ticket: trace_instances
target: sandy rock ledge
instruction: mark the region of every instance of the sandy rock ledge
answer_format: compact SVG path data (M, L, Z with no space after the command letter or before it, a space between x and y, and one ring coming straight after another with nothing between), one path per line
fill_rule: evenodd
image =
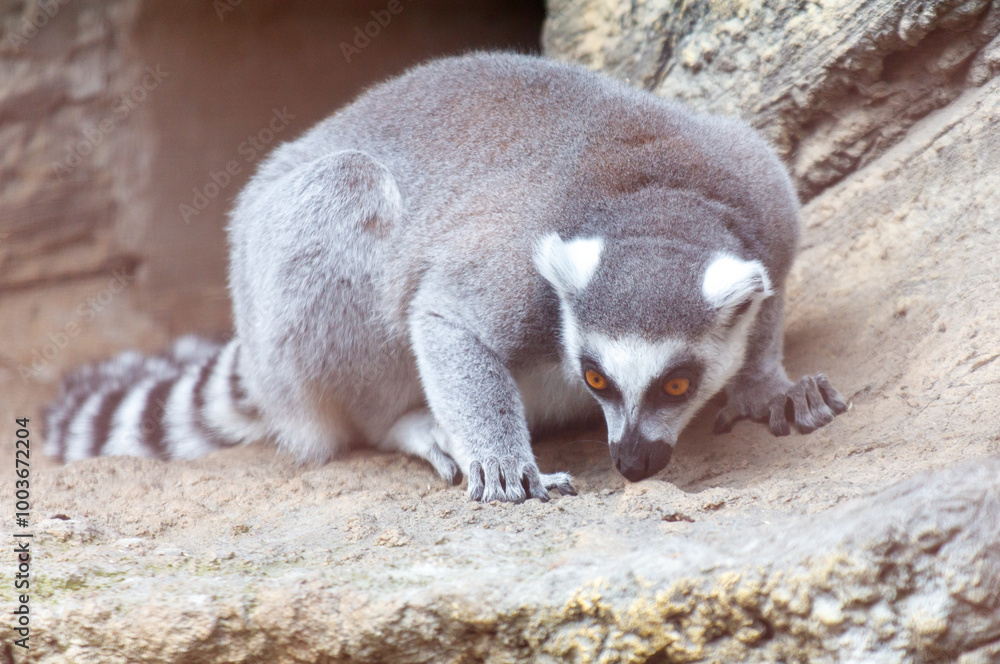
M330 566L263 564L246 576L232 553L211 553L174 574L157 562L178 553L164 550L107 571L116 592L81 593L94 583L75 576L73 565L48 564L30 659L16 653L12 661L97 663L154 662L728 662L996 662L1000 649L1000 459L919 475L882 493L828 511L822 518L784 518L771 525L722 527L700 523L682 535L606 530L596 548L556 546L536 553L528 535L470 528L461 538L440 544L438 557L405 567L365 568L363 561ZM92 538L87 523L55 520L41 524L40 548Z

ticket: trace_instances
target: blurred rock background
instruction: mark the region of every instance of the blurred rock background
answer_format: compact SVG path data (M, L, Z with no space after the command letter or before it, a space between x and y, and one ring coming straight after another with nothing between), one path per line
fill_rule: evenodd
M540 2L491 0L472 4L449 0L379 2L134 0L1 0L0 5L0 340L0 383L14 390L52 383L68 368L130 346L152 351L185 331L226 337L230 329L224 229L229 205L261 158L277 143L294 137L369 86L431 56L460 53L473 48L506 48L536 52L544 9ZM129 284L120 292L108 293L119 282Z

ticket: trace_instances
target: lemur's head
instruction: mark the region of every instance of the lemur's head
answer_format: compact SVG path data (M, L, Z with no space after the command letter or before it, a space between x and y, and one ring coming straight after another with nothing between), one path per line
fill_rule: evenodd
M714 252L663 243L650 247L648 238L581 238L565 240L553 233L539 240L534 257L538 271L552 285L560 301L564 366L574 379L582 381L600 403L606 418L611 455L617 469L630 481L645 479L666 467L679 433L704 403L720 390L742 366L752 325L763 301L774 293L767 273L760 261L745 260L729 252Z

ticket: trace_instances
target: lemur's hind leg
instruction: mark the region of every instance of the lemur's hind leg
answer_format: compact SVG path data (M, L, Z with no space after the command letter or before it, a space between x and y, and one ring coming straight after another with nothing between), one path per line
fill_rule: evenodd
M809 433L831 422L835 416L847 411L846 401L823 374L802 376L796 383L788 378L782 363L783 323L783 294L779 293L764 302L749 341L746 359L742 368L730 381L726 389L727 403L715 420L714 430L716 434L729 432L738 420L747 418L767 423L771 432L777 436L787 435L791 432L790 419L801 433Z
M254 178L237 203L231 235L233 255L230 277L238 339L241 343L240 376L252 401L257 405L280 447L304 462L324 462L373 429L387 428L410 404L395 404L398 395L407 395L417 386L415 377L387 391L369 376L397 378L403 374L390 358L400 355L380 315L377 266L386 261L385 236L402 215L401 198L392 173L367 153L345 149L302 163L279 176Z
M449 446L446 432L441 428L428 410L418 410L402 416L377 445L381 449L388 451L400 451L420 457L428 461L441 477L450 484L457 484L461 478L461 473L457 464L445 451Z

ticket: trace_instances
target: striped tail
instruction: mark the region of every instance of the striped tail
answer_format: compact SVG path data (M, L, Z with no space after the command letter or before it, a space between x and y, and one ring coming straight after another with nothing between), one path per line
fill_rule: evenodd
M57 400L46 409L46 453L66 461L105 455L127 455L168 459L192 459L222 448L264 437L268 433L255 407L250 404L237 372L240 345L236 339L224 345L189 336L179 339L165 355L145 357L135 352L126 352L106 362L81 368L66 377Z

